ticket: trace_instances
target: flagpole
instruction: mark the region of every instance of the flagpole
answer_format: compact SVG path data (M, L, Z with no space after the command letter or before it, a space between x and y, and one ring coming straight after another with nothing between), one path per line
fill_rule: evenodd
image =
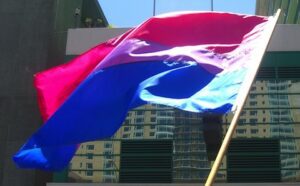
M157 15L156 14L156 0L153 0L153 16Z
M242 86L242 91L240 91L237 100L237 105L233 106L235 107L235 113L229 127L219 151L215 161L209 175L205 184L205 186L211 186L213 183L215 179L216 175L229 144L234 132L237 125L237 122L241 113L243 107L250 90L252 84L255 78L256 74L258 70L263 57L266 50L277 21L281 11L282 10L278 9L271 24L265 34L265 42L264 40L265 45L260 46L260 48L255 56L257 56L257 61L253 66L253 68L251 68L249 73L245 79L246 79Z

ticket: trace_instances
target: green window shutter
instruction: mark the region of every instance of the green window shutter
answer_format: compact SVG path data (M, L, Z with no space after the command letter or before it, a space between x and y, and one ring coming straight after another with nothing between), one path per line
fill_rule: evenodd
M172 182L172 152L173 144L172 140L126 140L121 142L120 173L119 182L124 183L168 183Z
M234 139L230 144L228 151L227 160L227 181L239 183L244 182L281 182L280 161L280 149L279 140L275 139Z

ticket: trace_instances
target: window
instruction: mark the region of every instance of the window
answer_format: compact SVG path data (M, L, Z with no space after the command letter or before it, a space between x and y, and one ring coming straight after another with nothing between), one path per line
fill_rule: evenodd
M250 94L249 98L250 96L250 99L256 99L257 95L253 94Z
M93 159L93 154L92 153L88 153L86 154L87 158L88 159Z
M236 133L243 134L245 134L246 133L246 129L236 129Z
M252 118L249 120L250 124L254 124L257 123L257 119L255 118L256 119Z
M239 119L239 122L237 123L241 124L245 124L246 123L246 119Z
M256 89L256 87L254 85L252 88L251 86L251 91L255 91Z
M143 135L143 133L141 132L137 132L133 135L136 137L142 137Z
M136 110L136 115L140 115L138 116L143 115L144 115L144 111L140 110L138 110L137 112Z
M264 119L261 121L266 122L266 118L262 118Z
M143 126L139 125L140 126L135 126L135 130L142 130L143 128Z
M113 162L111 161L105 163L105 168L113 168Z
M280 100L279 105L284 106L285 106L289 105L288 101L281 101Z
M126 119L124 123L125 125L129 125L131 123L130 120L131 119Z
M125 138L126 139L130 137L130 135L128 134L123 134L122 138Z
M130 130L130 127L124 127L124 131L126 132Z
M153 136L155 135L155 132L149 132L151 133L148 135Z
M257 115L257 111L250 111L250 115L252 116L256 116Z
M91 170L87 170L86 172L86 176L93 176L93 171Z
M111 148L112 146L112 144L110 143L105 143L104 147L107 148Z
M152 122L156 122L156 118L155 117L151 117L150 121Z
M152 115L155 115L156 113L155 109L154 111L153 109L151 112Z
M251 134L257 134L258 133L258 129L251 129Z
M255 101L250 101L249 105L250 103L250 106L256 106L257 104L257 102Z
M106 156L111 157L112 151L108 150L106 150L106 152L105 150L103 154Z
M136 118L136 123L140 123L144 122L144 118Z
M88 150L94 150L94 145L87 145L86 148Z
M86 168L89 169L93 169L93 164L91 163L86 163Z

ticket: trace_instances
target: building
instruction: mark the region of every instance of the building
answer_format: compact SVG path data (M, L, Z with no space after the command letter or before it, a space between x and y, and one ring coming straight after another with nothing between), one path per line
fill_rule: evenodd
M87 18L98 21L94 26L107 26L107 22L97 1L91 0L41 0L21 1L1 0L0 5L1 26L0 33L0 46L1 50L0 61L0 78L1 76L0 86L0 186L21 186L44 185L45 182L52 180L51 174L33 170L19 170L13 163L11 159L13 155L21 146L25 141L39 126L42 123L38 109L37 104L35 91L32 85L33 78L33 74L44 69L63 63L65 60L65 47L68 28L85 27Z
M300 27L297 25L278 25L276 29L261 67L248 97L236 131L234 135L234 139L241 140L274 140L278 142L278 154L280 167L279 172L280 181L287 182L300 181L299 156L300 143L299 136L299 98L300 100L299 73L300 67L298 60L300 56L299 37L292 37L300 34ZM118 182L120 167L120 148L122 141L127 139L142 140L146 139L150 140L167 139L173 140L173 157L172 182L203 182L209 172L212 162L208 160L207 156L206 145L203 139L203 116L181 111L160 105L147 105L130 111L123 125L113 138L102 141L85 144L74 159L69 170L69 181L82 182ZM84 39L85 43L80 42L82 47L67 45L67 55L75 55L86 47L94 45L98 42L104 41L106 37L113 37L108 34L118 34L118 29L112 30L101 30L101 35L99 30L89 30L89 35L94 35L92 39ZM232 169L225 156L217 178L219 182L228 182L228 172ZM68 39L74 43L78 42L78 38L83 38L87 31L81 30L74 30L70 29ZM93 155L82 152L92 144L100 150L89 151L89 153L94 153L93 159L98 159L96 165L90 165L88 157ZM231 120L232 115L226 115L222 118L224 135ZM125 32L123 28L119 33ZM95 169L87 168L97 166ZM77 176L71 177L76 172Z
M206 145L203 140L202 125L203 121L201 115L179 112L174 109L157 105L147 105L131 111L128 116L123 126L112 139L82 144L68 169L62 173L56 173L53 178L51 174L38 171L16 169L10 158L42 122L37 107L35 93L32 87L32 74L47 68L60 64L99 42L124 32L128 29L105 29L92 27L104 27L108 24L97 1L91 0L36 0L17 2L9 0L1 0L0 5L0 13L3 22L0 31L1 46L0 65L0 76L2 80L0 86L0 186L13 186L42 185L46 182L119 182L120 162L120 150L121 142L128 139L139 140L145 139L154 140L164 139L173 141L173 161L172 176L173 182L202 182L207 175L212 164L207 158ZM298 25L278 25L261 68L248 99L234 138L243 140L254 139L274 139L279 141L280 173L282 182L300 182L300 177L299 155L300 151L300 78L299 73L300 67L299 60L300 56L299 39L300 29ZM299 1L295 0L269 1L258 1L258 8L262 15L271 15L278 6L283 7L285 14L281 19L281 23L299 23ZM218 175L218 181L227 182L229 169L226 156ZM223 132L227 128L232 116L223 116ZM65 44L67 40L68 45L65 54ZM73 28L68 32L68 28Z
M257 0L256 3L256 14L258 15L262 15L266 16L273 15L279 8L283 11L279 19L278 23L281 24L300 24L300 4L299 0Z

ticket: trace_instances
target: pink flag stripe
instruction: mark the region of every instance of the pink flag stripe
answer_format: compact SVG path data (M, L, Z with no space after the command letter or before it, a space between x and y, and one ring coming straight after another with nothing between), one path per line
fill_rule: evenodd
M105 57L133 30L129 30L129 31L122 35L118 37L114 38L91 49L77 57L69 62L47 70L35 74L34 79L34 85L37 90L38 102L41 114L44 121L46 121L68 97L76 88Z
M201 12L203 13L195 12L196 13L191 12L188 16L183 16L186 14L168 14L151 18L135 30L129 36L129 38L134 38L146 41L152 41L167 46L174 46L199 45L200 42L202 45L211 44L234 44L241 43L245 34L249 33L254 26L268 20L266 17L252 16L218 12ZM223 48L219 46L217 53L224 53L231 49L227 47ZM168 16L168 19L163 18ZM196 22L200 24L195 24ZM247 22L247 24L243 23Z

